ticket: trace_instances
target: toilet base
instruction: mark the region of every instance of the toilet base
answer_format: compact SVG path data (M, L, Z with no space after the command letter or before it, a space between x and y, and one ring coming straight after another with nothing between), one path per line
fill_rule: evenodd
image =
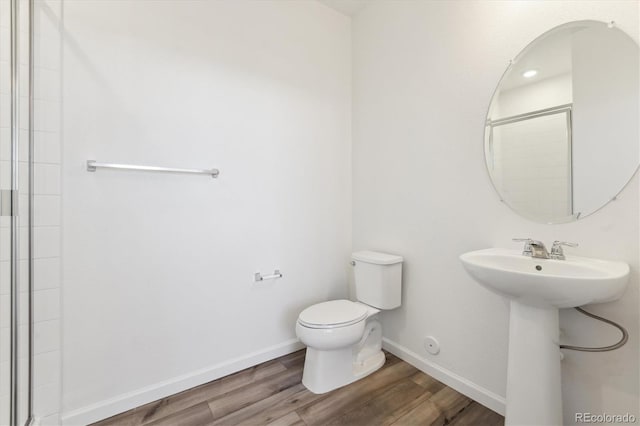
M320 351L308 346L306 353L302 382L305 387L314 394L322 394L347 385L367 376L381 368L384 364L386 359L385 355L381 350L361 361L357 361L357 354L354 355L353 347L329 351L324 350Z
M363 378L371 374L379 369L384 365L386 361L386 355L381 351L376 354L372 356L361 362L354 363L354 376L356 376L356 380Z

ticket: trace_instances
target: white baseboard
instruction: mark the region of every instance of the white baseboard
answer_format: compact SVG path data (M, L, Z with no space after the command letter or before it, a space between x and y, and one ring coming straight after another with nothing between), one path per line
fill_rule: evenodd
M303 344L296 339L292 339L281 344L226 361L222 363L164 381L106 400L62 414L61 419L62 424L71 426L84 425L98 421L142 405L217 379L250 367L304 348Z
M98 421L128 410L188 389L217 379L303 348L303 344L296 339L292 340L203 369L158 383L106 400L75 410L61 414L61 424L69 426L84 425ZM408 349L384 337L383 342L383 348L424 372L454 389L487 407L503 415L505 411L505 399L501 396L494 393L422 357Z
M422 357L403 346L386 338L383 338L383 348L403 360L450 387L494 411L504 416L506 404L505 398L454 373Z

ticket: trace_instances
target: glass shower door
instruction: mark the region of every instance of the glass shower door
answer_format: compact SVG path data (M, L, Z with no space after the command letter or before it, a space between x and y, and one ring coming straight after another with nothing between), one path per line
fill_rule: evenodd
M30 89L32 85L29 77L30 51L29 29L30 15L29 0L0 0L0 425L22 425L30 423L31 401L31 289L29 277L30 265L30 194Z
M571 134L571 109L568 105L542 112L534 112L492 121L490 127L491 162L489 169L496 186L499 191L512 207L542 221L550 221L554 218L569 217L573 214L572 145Z

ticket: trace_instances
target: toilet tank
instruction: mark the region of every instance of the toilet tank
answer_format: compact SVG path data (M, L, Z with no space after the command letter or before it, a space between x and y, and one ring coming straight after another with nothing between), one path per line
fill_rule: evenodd
M370 251L360 251L352 254L352 258L354 265L354 276L356 299L361 302L379 309L393 309L401 306L401 290L402 268L403 258L400 256Z

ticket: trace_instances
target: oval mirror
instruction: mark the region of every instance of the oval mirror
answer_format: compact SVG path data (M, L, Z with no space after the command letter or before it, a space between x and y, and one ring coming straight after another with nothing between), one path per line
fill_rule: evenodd
M576 220L595 212L617 196L637 170L640 156L639 105L639 46L626 34L613 25L595 21L578 21L557 27L539 37L526 47L507 68L495 92L490 105L485 128L485 155L487 168L494 186L503 201L519 214L536 222L558 223Z

